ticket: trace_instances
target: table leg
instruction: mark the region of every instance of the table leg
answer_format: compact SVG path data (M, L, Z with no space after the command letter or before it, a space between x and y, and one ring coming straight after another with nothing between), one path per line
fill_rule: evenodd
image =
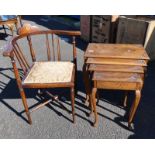
M125 108L127 105L127 101L128 91L125 91L125 95L123 105Z
M86 93L86 97L85 104L88 102L89 105L87 106L89 106L91 111L90 112L89 116L91 116L93 112L92 100L91 91L91 86L89 76L89 72L87 70L87 66L88 65L84 64L83 69L83 79Z
M96 96L97 88L93 88L92 91L92 102L91 103L93 107L94 111L95 120L93 125L95 128L98 124L98 117L96 107Z
M86 93L86 99L85 103L88 102L90 94L91 94L91 89L89 77L89 72L87 70L87 66L88 65L84 64L83 69L83 79Z
M135 99L133 103L130 111L129 116L128 124L129 128L131 128L131 124L133 120L135 113L139 104L139 103L141 96L141 91L140 90L136 90L135 93Z

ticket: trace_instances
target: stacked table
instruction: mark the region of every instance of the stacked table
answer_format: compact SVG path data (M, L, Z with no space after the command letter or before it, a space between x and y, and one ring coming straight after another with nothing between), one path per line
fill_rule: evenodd
M96 95L97 89L102 89L121 90L125 90L126 92L131 90L135 91L135 98L130 110L128 122L128 126L130 127L140 100L142 87L143 87L144 80L144 76L149 58L145 50L142 45L128 44L110 44L94 43L90 43L88 46L84 56L85 60L84 67L83 65L84 81L86 90L87 100L89 99L89 102L91 106L92 112L94 111L95 119L94 126L97 126L98 122L98 117L96 107ZM127 93L124 101L124 105L126 105L127 97Z

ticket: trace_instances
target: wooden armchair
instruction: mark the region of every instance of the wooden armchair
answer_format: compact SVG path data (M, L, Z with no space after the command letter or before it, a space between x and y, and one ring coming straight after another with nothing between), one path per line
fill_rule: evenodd
M53 95L48 91L45 92L52 98L47 101L37 106L30 111L27 102L26 96L23 88L36 88L40 90L40 91L44 89L51 88L55 88L66 87L70 88L71 98L72 110L73 122L75 122L74 101L74 92L77 66L76 57L76 46L75 37L80 35L80 31L74 31L52 30L45 30L47 31L40 30L37 27L27 24L18 30L19 36L14 37L8 46L7 50L2 55L6 57L10 57L12 64L15 76L19 90L29 123L32 124L30 113L45 105L49 103L54 99L55 99ZM73 58L73 62L69 61L61 61L61 55L60 48L61 50L60 41L60 37L68 36L72 38ZM23 72L23 77L20 76L19 67L20 66ZM45 57L40 56L40 52L44 52ZM35 48L35 46L39 46L39 53ZM39 60L45 58L47 60ZM26 52L24 51L27 46ZM38 38L42 38L41 40Z

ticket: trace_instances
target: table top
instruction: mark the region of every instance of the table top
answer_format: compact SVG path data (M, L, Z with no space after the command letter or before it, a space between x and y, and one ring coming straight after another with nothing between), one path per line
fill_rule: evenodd
M105 82L103 81L109 82L107 81L112 82L130 82L128 83L132 82L137 83L137 82L141 83L143 82L142 78L139 74L135 73L127 73L111 72L99 72L95 71L93 74L92 80L97 81L101 81Z
M99 58L109 58L132 59L138 59L149 60L149 57L145 50L143 46L139 44L112 44L96 43L89 43L89 44L86 51L84 56L86 57Z
M117 59L111 58L113 59L108 58L102 59L104 58L89 58L86 60L86 64L94 64L109 65L123 65L138 66L147 66L147 64L145 60L137 59L127 59L129 60L125 59Z
M144 70L142 66L138 66L122 65L105 65L95 64L91 64L88 66L88 70L91 71L106 72L117 72L132 73L139 73L143 74L144 72Z

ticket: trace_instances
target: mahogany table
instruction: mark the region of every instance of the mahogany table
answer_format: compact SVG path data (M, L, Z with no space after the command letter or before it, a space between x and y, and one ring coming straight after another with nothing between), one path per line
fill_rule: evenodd
M96 107L96 95L97 89L102 89L121 90L125 90L126 92L130 91L131 90L135 91L135 98L130 110L128 122L128 126L130 127L140 100L142 87L143 87L144 80L144 76L149 58L145 50L142 45L132 44L110 44L94 43L90 43L88 46L84 56L85 62L83 68L85 88L86 88L86 96L87 96L86 100L89 100L90 105L92 110L90 111L93 112L94 110L95 119L94 126L97 126L98 122L98 117ZM126 94L124 102L124 106L126 106L127 98L127 92Z

